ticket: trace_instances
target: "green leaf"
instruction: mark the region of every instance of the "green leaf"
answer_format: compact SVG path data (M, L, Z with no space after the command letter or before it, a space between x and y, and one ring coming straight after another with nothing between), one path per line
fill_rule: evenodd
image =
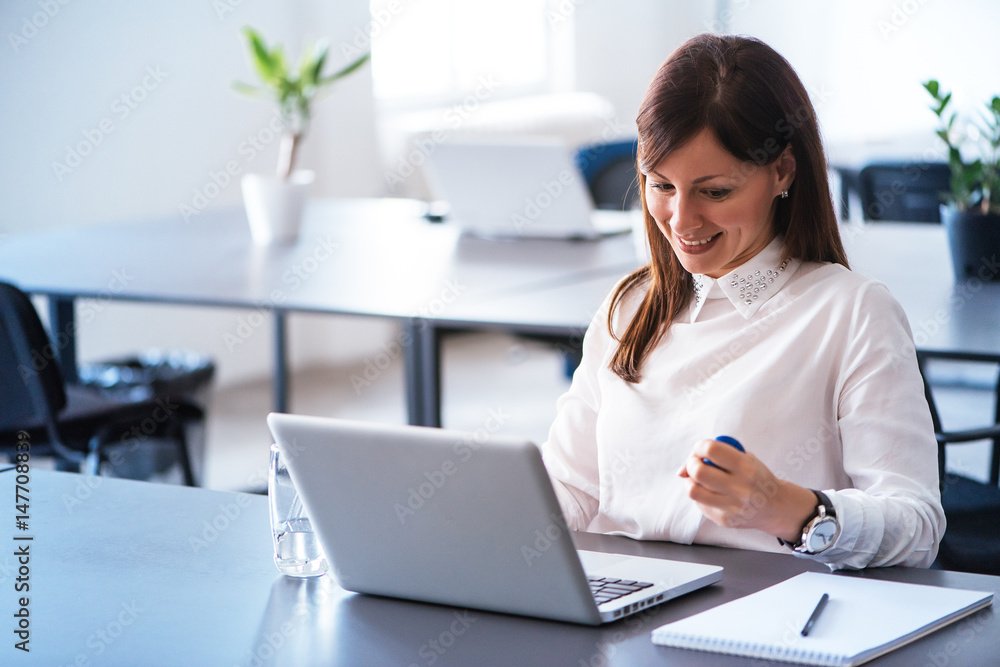
M318 86L323 68L325 64L329 49L328 44L324 39L316 44L314 48L310 49L308 59L304 55L300 63L300 72L299 77L305 87L313 87Z
M271 97L266 90L238 81L234 81L231 85L236 91L250 96L259 97Z
M280 82L288 81L288 70L283 48L279 45L274 48L271 52L271 57L274 64L274 75L276 80Z
M936 112L940 117L948 105L951 99L951 94L950 92L942 98L940 98L940 103Z
M939 84L938 80L931 79L923 84L924 88L936 99L938 98Z
M246 39L251 63L263 86L258 88L241 82L233 82L234 89L249 95L269 96L277 102L285 128L300 137L306 133L311 114L311 106L320 88L346 76L358 69L369 59L370 54L363 55L331 75L323 78L322 72L328 60L329 46L327 40L321 40L312 45L306 45L300 58L290 67L290 63L281 44L269 48L260 33L249 27L244 27L242 31Z
M268 49L261 35L249 27L245 27L244 32L250 47L251 61L259 76L265 83L272 85L277 81L279 77L276 63L271 53Z
M320 79L319 84L326 85L332 83L352 73L358 69L370 59L370 52L361 56L354 61L329 76Z

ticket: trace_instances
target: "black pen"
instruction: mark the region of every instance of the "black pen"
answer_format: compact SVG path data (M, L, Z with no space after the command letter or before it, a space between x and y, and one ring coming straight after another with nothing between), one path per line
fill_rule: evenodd
M803 627L801 631L801 636L807 636L823 610L829 598L828 594L824 593L821 597L815 608Z

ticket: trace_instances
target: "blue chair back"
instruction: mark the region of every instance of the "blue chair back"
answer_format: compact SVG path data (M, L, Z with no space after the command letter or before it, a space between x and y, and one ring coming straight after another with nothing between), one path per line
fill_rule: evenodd
M604 209L623 210L634 207L639 201L638 183L636 170L637 138L618 141L596 143L582 146L575 155L576 164L582 173L590 191L595 207Z

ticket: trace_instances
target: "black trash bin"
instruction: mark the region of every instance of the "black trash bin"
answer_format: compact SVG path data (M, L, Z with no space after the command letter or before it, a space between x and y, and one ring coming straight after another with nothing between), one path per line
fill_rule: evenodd
M199 407L207 418L211 382L216 368L212 359L202 354L184 350L148 350L135 355L81 364L78 370L80 383L98 388L108 393L127 396L132 399L159 399L166 405L182 402ZM177 450L175 444L151 438L137 451L124 452L124 448L134 448L133 444L112 445L106 448L107 459L102 466L102 474L123 478L149 480L155 477L169 479L174 469L179 471ZM192 470L197 485L203 480L205 444L205 419L198 422L189 422L185 431ZM123 448L116 456L115 448Z

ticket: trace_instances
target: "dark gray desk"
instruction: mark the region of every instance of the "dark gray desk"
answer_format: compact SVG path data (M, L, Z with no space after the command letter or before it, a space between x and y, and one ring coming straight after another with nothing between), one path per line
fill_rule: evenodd
M253 246L242 210L206 211L187 223L178 218L16 235L0 243L0 278L17 284L26 291L49 296L52 327L60 341L61 365L68 377L75 376L75 300L85 298L251 309L274 314L274 408L285 411L288 401L285 324L287 312L308 312L389 317L401 320L411 341L419 347L424 320L445 317L463 303L485 303L504 295L516 295L573 283L583 277L621 273L634 261L635 253L628 235L599 242L526 241L514 243L462 237L453 226L429 223L422 217L426 205L407 199L316 201L309 206L298 244L265 248ZM408 380L411 421L418 422L416 414L421 384L420 366L410 363ZM420 356L416 348L407 359ZM241 336L234 321L233 335Z
M655 627L755 591L800 572L825 568L791 556L707 547L694 547L586 534L575 535L579 545L591 549L724 565L723 581L628 620L596 628L345 593L328 577L310 581L282 578L273 566L265 497L42 471L31 472L29 531L14 531L14 472L0 472L0 497L7 498L7 546L0 551L0 608L9 621L18 607L13 580L18 575L12 537L30 535L30 655L17 651L9 629L0 648L0 665L190 666L427 665L745 665L762 663L710 654L653 646L649 634ZM1000 652L1000 617L991 608L889 654L872 664L915 666L935 663L935 655L952 666L994 664ZM895 568L860 572L862 576L1000 592L1000 577Z

